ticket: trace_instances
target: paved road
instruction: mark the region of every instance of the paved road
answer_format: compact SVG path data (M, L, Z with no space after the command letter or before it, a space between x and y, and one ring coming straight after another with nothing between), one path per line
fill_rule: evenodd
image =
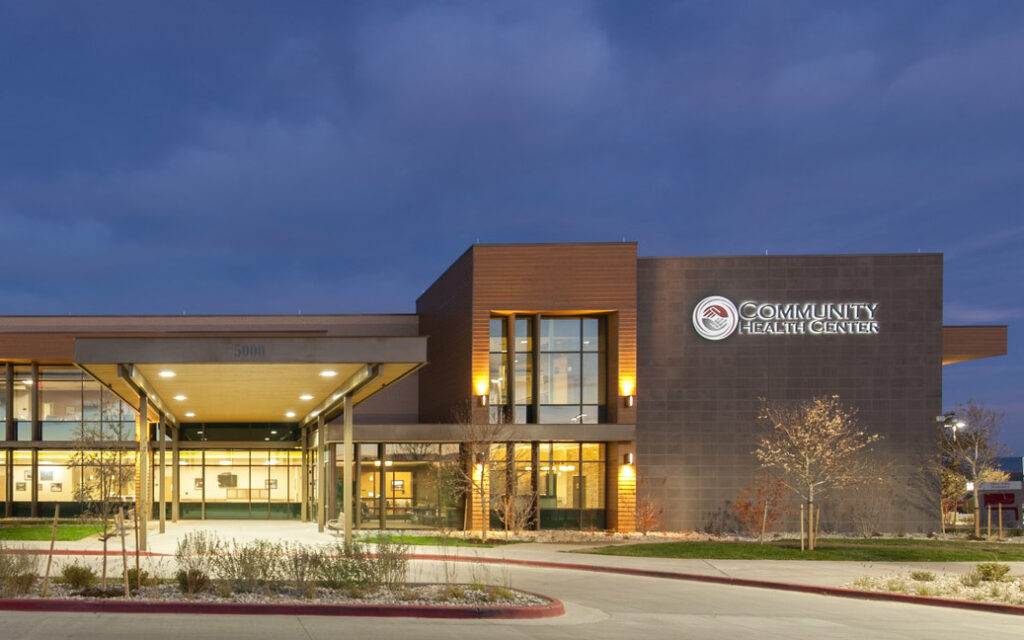
M893 603L883 603L758 589L563 570L518 567L507 569L509 578L516 586L562 598L568 615L557 619L526 621L450 621L302 616L151 615L0 612L0 637L5 640L70 638L77 639L161 639L165 638L270 640L360 638L400 639L469 638L476 640L583 638L590 640L641 638L645 640L701 638L815 639L889 639L955 637L968 630L973 637L1018 637L1024 625L1022 617ZM415 574L425 578L439 567L422 563Z

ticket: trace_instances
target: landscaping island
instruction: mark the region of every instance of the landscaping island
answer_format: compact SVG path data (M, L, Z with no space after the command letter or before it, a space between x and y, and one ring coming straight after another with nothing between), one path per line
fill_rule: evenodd
M385 535L378 536L372 554L359 543L346 550L341 544L317 545L259 540L245 542L225 541L204 530L186 534L178 543L172 568L161 567L159 577L135 568L135 558L112 554L92 558L92 565L76 559L55 569L48 585L38 572L42 554L0 549L0 609L39 611L99 611L114 612L285 614L459 618L536 618L563 615L564 605L552 598L515 589L505 580L496 580L486 567L470 567L470 583L458 583L454 563L442 562L443 581L436 583L413 583L408 580L408 546ZM94 565L97 558L103 562L98 572Z

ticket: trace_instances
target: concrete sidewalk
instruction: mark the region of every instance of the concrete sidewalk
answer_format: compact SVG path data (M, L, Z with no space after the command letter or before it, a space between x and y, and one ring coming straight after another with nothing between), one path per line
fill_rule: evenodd
M462 547L412 546L409 552L415 556L444 556L453 560L493 559L671 572L830 587L847 585L859 577L900 574L922 569L937 573L962 574L974 569L975 562L875 562L683 559L645 558L578 553L572 552L607 546L610 542L566 543L523 542L486 548ZM152 572L163 574L171 569L178 539L187 532L201 530L212 532L224 540L248 541L262 539L320 545L337 542L340 538L328 533L319 533L315 524L290 521L182 521L167 524L165 534L158 533L157 524L148 527L149 556L139 562ZM102 550L102 543L94 537L78 541L57 542L55 548L61 554L55 562L58 567L67 562L75 552L86 552L92 564L99 561L93 554ZM49 548L49 541L9 542L8 547L44 550ZM110 561L115 562L120 553L120 539L109 542ZM1012 574L1024 574L1024 562L1010 562ZM127 540L128 549L135 548L133 539L130 535Z

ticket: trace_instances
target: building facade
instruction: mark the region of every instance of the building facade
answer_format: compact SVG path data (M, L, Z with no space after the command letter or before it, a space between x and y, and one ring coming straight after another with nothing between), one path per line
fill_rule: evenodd
M935 416L941 414L942 365L1006 353L1006 327L944 327L942 323L942 257L934 254L831 256L639 257L634 243L472 246L417 299L415 314L382 315L105 317L0 317L1 488L7 516L46 516L58 502L66 514L88 499L100 460L87 452L117 450L116 463L135 470L115 494L128 503L146 495L142 515L156 519L297 518L325 524L337 517L357 528L515 527L633 530L637 497L660 510L662 529L721 528L740 490L759 473L751 452L762 426L757 418L761 401L788 403L834 394L858 409L864 427L883 436L877 451L902 479L883 515L888 531L934 529L938 491L910 480L935 441ZM843 527L839 509L825 510L835 527Z

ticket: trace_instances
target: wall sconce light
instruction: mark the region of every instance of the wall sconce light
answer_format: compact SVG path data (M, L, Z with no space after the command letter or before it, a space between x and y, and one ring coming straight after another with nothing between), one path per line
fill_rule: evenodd
M484 407L488 406L488 397L486 394L482 394L477 396L479 406Z
M634 456L633 452L626 452L623 457L623 465L632 465L634 462Z
M634 406L635 399L634 395L631 394L624 396L623 401L625 407L630 408Z

